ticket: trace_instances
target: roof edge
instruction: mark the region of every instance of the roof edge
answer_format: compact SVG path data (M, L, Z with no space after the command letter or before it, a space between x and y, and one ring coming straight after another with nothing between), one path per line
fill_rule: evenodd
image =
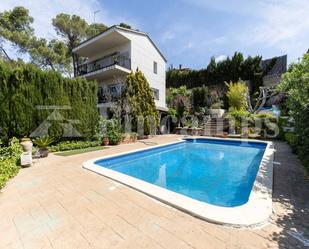
M113 25L102 32L80 43L72 49L72 50L74 54L74 51L82 45L103 34L113 29L117 29L120 30L137 34L146 36L158 52L164 60L166 63L167 61L167 60L153 41L147 33L132 29L125 28L118 25Z

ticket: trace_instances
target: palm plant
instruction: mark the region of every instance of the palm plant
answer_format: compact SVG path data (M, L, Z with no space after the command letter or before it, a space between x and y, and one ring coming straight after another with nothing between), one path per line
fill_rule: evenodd
M35 145L37 145L39 147L39 151L38 152L40 157L47 157L49 153L48 146L54 142L55 141L53 137L47 136L42 136L44 137L39 137L37 138L33 141Z

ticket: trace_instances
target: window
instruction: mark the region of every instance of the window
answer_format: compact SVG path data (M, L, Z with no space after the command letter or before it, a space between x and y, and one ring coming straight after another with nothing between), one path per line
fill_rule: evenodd
M157 73L157 62L154 61L153 64L153 71L156 75Z
M155 100L159 100L159 90L158 89L152 88L153 95Z
M116 98L120 97L121 93L121 89L122 85L120 84L114 84L116 85L112 85L108 86L109 91L111 95L111 97Z

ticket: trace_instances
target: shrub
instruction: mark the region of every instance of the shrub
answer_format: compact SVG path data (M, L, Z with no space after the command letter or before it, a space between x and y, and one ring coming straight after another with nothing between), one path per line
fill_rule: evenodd
M257 128L258 127L254 127L258 124L259 121L260 127L261 125L259 133L264 137L276 136L279 135L279 130L277 130L278 126L277 127L278 122L278 118L275 116L271 114L265 113L261 113L257 114L250 114L249 119L249 126L253 128ZM257 132L257 131L258 130L254 131Z
M292 146L293 148L296 144L296 139L297 139L295 134L291 132L286 132L284 135L284 137L288 144Z
M48 123L53 125L49 129L49 133L54 133L53 135L61 136L67 126L72 125L71 120L78 121L73 123L73 127L82 135L86 137L92 136L98 118L97 103L97 83L92 81L87 81L82 78L68 79L53 71L43 71L32 65L20 63L13 66L6 63L0 60L0 125L1 129L0 133L0 137L6 137L10 138L13 136L21 137L28 136L39 127L46 118L53 113L55 116L49 118ZM53 109L36 108L39 106L68 106L70 109L58 109L56 115ZM46 134L37 134L40 135L48 135Z
M114 119L107 119L101 116L100 115L99 121L97 125L96 130L94 137L94 139L102 142L103 140L103 138L108 138L111 145L115 145L119 143L121 141L122 135L122 131L121 126L118 120Z
M172 88L168 89L167 94L167 104L169 108L169 115L176 118L178 121L178 126L180 126L180 121L184 116L188 115L191 108L191 91L186 88L185 86L182 86L178 88Z
M206 108L208 107L209 97L209 92L207 87L205 86L201 86L203 87L197 87L192 89L192 104L195 111L196 111L200 108Z
M291 66L288 72L283 75L283 79L279 85L279 90L286 92L288 97L286 101L286 107L289 109L288 114L294 118L295 122L295 137L294 146L297 153L309 171L309 104L309 54L305 54L300 62Z
M211 105L211 109L221 109L224 105L223 101L222 100L218 100Z
M65 151L69 150L82 149L92 147L100 146L102 143L102 141L62 141L55 145L49 146L48 149L51 152Z
M6 182L11 178L17 174L20 168L19 163L19 159L22 152L22 149L17 138L11 138L10 142L8 147L0 148L0 189L5 186Z
M120 124L117 119L110 119L112 120L108 120L107 125L107 136L109 140L109 144L111 145L115 145L118 144L121 140L122 136L122 132Z
M243 119L249 119L249 112L248 112L245 110L235 110L237 109L230 108L229 112L228 113L227 118L228 118L235 121L234 125L237 133L241 133L241 126Z
M52 137L43 136L45 137L39 137L37 138L33 141L35 145L36 144L39 148L45 149L51 144L55 141L54 140Z
M229 107L235 110L242 111L247 109L247 105L248 89L245 83L239 81L235 83L231 82L226 84L228 88L228 89L226 96L228 97Z
M131 117L132 129L133 132L137 132L139 122L143 120L144 130L144 134L149 135L152 131L152 127L151 118L153 118L155 128L159 123L159 119L155 104L153 93L147 80L142 72L137 70L135 73L133 72L127 76L124 90L118 103L115 111L120 119L126 122L126 118ZM115 136L113 133L113 139Z

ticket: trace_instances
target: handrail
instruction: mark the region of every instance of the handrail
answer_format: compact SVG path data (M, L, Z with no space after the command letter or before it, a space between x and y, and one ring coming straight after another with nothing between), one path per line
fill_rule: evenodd
M129 57L115 53L116 54L114 54L97 59L97 60L86 63L77 67L77 75L81 76L89 73L97 71L101 69L107 68L114 65L118 65L128 69L130 69L131 63L131 61Z

